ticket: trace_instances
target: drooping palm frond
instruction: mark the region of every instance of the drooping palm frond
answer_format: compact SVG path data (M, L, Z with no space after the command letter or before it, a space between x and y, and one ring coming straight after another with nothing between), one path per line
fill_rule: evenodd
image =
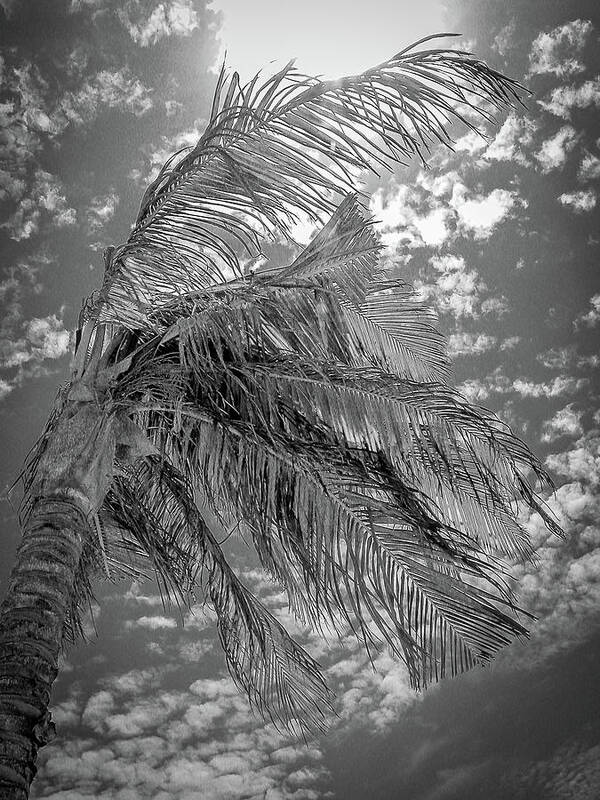
M509 582L503 573L500 556L527 557L531 552L526 536L514 519L519 501L537 507L534 494L521 476L528 468L542 479L544 472L525 446L492 414L472 407L453 390L437 381L417 382L370 359L346 316L349 306L361 315L362 305L352 304L338 286L343 277L344 256L337 254L335 270L314 269L299 282L291 268L196 293L158 308L114 394L148 430L158 451L221 518L249 533L263 566L288 590L291 606L302 620L318 626L325 620L349 625L369 648L384 640L406 663L415 686L488 660L498 648L525 631L517 619ZM243 662L234 659L233 674L243 673ZM310 253L295 264L319 261ZM363 297L369 297L370 286L365 278ZM319 240L330 246L332 236L322 235ZM356 218L358 236L365 222ZM372 284L382 285L376 272Z
M198 491L189 482L190 474L173 466L178 460L174 454L170 460L155 455L121 474L108 496L102 513L113 532L117 526L122 533L113 543L115 556L123 563L128 563L133 552L139 560L141 554L152 564L163 596L183 597L192 589L201 592L216 612L218 631L230 671L237 684L247 693L253 705L277 724L284 724L299 732L309 729L324 728L326 715L331 709L331 693L325 683L318 665L290 636L276 619L240 580L228 562L217 538L226 538L218 516L205 504L198 502Z
M290 235L290 227L301 212L316 221L334 211L340 194L354 191L357 175L363 170L425 156L434 143L452 144L448 125L455 119L474 129L468 111L487 119L484 103L496 109L518 101L517 84L463 51L438 49L415 50L416 44L364 73L334 81L321 81L298 74L291 63L260 84L259 75L243 87L236 72L229 78L221 71L207 128L196 145L169 160L144 195L134 229L126 243L114 251L101 295L104 317L134 326L153 305L177 294L201 289L241 273L240 252L247 258L261 253L261 241L266 235Z
M100 534L86 545L90 570L130 574L154 570L163 594L184 602L196 585L214 609L230 673L256 706L277 721L301 729L322 725L330 697L317 666L243 584L228 561L222 541L235 529L252 543L263 566L284 589L297 618L316 627L353 631L372 654L383 642L405 662L415 687L488 661L500 648L525 632L503 559L529 558L532 549L515 516L522 504L540 513L550 530L559 531L536 497L533 483L547 478L528 448L490 412L472 406L446 384L448 360L431 311L415 301L411 288L384 270L371 220L366 217L353 185L360 170L424 155L435 142L451 146L449 123L456 118L473 128L460 107L487 117L482 104L498 108L518 100L516 83L459 50L407 50L359 76L326 82L297 75L290 65L261 84L258 77L242 88L236 75L220 74L208 127L196 146L170 159L145 194L129 241L107 252L105 284L85 309L74 375L106 413L115 448L113 480L97 516ZM286 265L267 263L254 273L242 270L243 259L260 254L266 236L288 236L301 213L316 222L330 215L313 240ZM86 575L79 595L90 591Z

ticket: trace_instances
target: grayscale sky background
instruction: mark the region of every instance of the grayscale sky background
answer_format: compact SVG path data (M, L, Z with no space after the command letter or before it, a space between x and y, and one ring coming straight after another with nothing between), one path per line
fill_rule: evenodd
M404 669L383 652L373 671L355 642L324 642L290 620L284 598L250 561L239 561L245 579L290 625L324 665L338 700L330 735L299 744L253 716L227 676L209 614L198 606L183 622L174 609L164 609L153 585L108 585L101 588L89 645L68 651L54 697L59 736L43 753L33 796L63 800L192 800L320 800L392 800L507 800L594 800L600 796L600 501L600 412L598 382L600 315L600 47L600 8L596 0L446 0L290 3L273 0L0 0L0 489L4 496L43 424L58 386L68 375L70 340L82 299L100 284L103 247L125 240L144 187L166 157L201 133L221 55L246 78L269 62L297 57L302 72L332 76L360 71L385 59L426 34L448 30L464 34L459 43L525 84L533 91L523 107L501 118L485 140L457 130L455 153L433 151L427 171L416 164L368 181L372 211L399 270L436 306L455 361L455 380L467 397L497 411L546 463L559 487L549 503L566 530L566 541L550 539L535 516L523 519L535 542L538 564L513 566L524 604L539 617L528 643L512 645L494 664L416 695L409 689ZM0 580L5 580L18 538L15 510L3 499Z

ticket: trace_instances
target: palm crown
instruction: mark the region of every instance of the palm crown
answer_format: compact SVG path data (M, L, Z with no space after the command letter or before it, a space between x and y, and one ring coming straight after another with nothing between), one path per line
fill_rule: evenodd
M97 535L86 543L69 620L75 631L95 573L139 575L152 567L165 594L185 601L198 585L216 613L219 634L231 673L256 706L284 724L301 728L323 725L331 698L318 666L238 578L221 544L234 528L251 541L265 570L286 589L291 608L304 623L353 631L370 650L384 643L405 662L415 687L488 661L499 648L524 632L501 558L529 558L532 550L515 517L521 502L539 512L554 531L526 476L546 477L525 445L490 412L472 406L446 384L448 358L429 311L415 300L411 288L384 266L377 237L355 190L360 171L424 155L436 141L451 146L448 125L456 118L474 129L473 117L518 101L518 85L459 50L409 49L358 76L326 83L297 74L291 65L261 83L258 76L244 86L221 71L207 128L196 146L174 155L147 189L132 233L123 245L107 250L104 285L83 309L74 373L26 470L27 506L39 489L36 478L64 406L70 402L99 404L110 458L110 479L92 507ZM268 239L290 240L299 213L324 226L288 265L268 263L255 269Z

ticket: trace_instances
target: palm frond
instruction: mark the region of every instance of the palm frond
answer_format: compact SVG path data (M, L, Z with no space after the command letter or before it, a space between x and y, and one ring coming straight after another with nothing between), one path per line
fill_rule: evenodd
M291 605L302 618L343 619L369 647L383 639L407 664L413 682L417 687L448 670L454 675L461 664L483 663L503 644L524 630L512 615L499 610L502 604L511 603L509 586L499 579L499 564L485 555L468 536L446 527L432 516L419 491L403 483L374 453L342 451L336 442L310 441L273 434L261 436L255 427L202 420L180 408L185 423L186 443L177 458L186 463L214 507L228 510L231 518L243 520L251 534L260 560L289 593ZM437 642L433 642L415 619L419 616L410 592L424 591L435 583L437 589L429 612L436 620ZM391 579L412 586L409 593L390 590ZM447 653L448 662L441 663L431 650L438 645ZM405 549L404 561L398 559L392 545ZM386 533L385 548L379 540L382 528ZM303 596L298 594L299 575L302 579ZM238 489L242 482L247 490L241 495ZM480 583L469 585L469 575ZM383 520L376 526L372 518Z
M218 631L232 677L245 692L254 706L276 723L300 733L324 727L326 715L331 709L331 694L324 681L318 664L289 635L283 627L238 578L219 545L218 535L226 539L218 517L204 504L198 504L185 473L179 471L166 458L152 457L139 464L116 481L106 502L105 513L111 525L120 527L124 534L117 543L125 557L142 556L155 575L165 599L185 602L186 591L201 591L216 613Z
M99 535L88 542L74 605L89 594L89 576L104 565L110 575L155 573L163 596L184 604L198 585L214 610L230 673L254 705L277 722L301 730L322 726L331 698L317 665L238 578L225 553L226 532L235 528L252 543L263 567L286 592L296 617L315 627L354 632L372 655L383 643L405 662L415 687L488 661L503 646L526 633L503 558L528 558L532 549L515 516L522 505L539 512L550 530L559 531L534 492L546 474L525 445L489 411L472 406L446 383L448 359L431 311L416 301L412 288L388 273L379 257L380 243L355 191L360 172L424 156L435 143L450 147L454 120L476 131L472 119L518 101L519 86L464 51L409 48L363 74L330 82L306 77L287 65L276 75L241 86L237 75L219 74L210 120L198 143L172 157L146 191L132 232L126 243L107 252L104 286L83 312L74 379L94 392L78 401L101 404L114 427L114 476L98 515ZM287 264L267 263L252 274L243 261L260 256L266 239L292 243L293 226L303 214L322 228ZM29 460L32 475L45 438Z
M263 237L289 233L300 212L315 221L335 210L337 196L354 191L357 174L376 165L387 167L415 156L424 158L433 143L452 144L449 126L454 119L474 129L466 110L487 119L482 103L498 108L518 102L518 85L469 54L456 50L408 48L385 62L361 74L334 81L322 81L297 74L291 63L261 84L257 77L242 87L236 73L226 80L224 68L218 80L211 116L206 129L197 144L179 158L169 160L144 196L135 226L127 242L113 252L101 296L104 318L133 323L137 316L169 298L236 276L241 277L240 252L249 258L260 253Z

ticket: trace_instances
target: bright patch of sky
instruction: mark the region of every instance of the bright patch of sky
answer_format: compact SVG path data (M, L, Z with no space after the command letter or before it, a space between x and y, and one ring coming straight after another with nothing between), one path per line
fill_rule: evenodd
M283 3L276 0L256 0L246 3L235 0L214 0L214 8L223 12L223 22L220 34L223 50L227 52L227 63L247 80L273 60L285 63L296 57L298 69L306 74L334 78L357 73L390 57L418 39L431 34L445 32L441 4L435 0L424 0L416 4L403 4L393 0L378 0L370 5L348 3L343 0L306 0L301 3Z

